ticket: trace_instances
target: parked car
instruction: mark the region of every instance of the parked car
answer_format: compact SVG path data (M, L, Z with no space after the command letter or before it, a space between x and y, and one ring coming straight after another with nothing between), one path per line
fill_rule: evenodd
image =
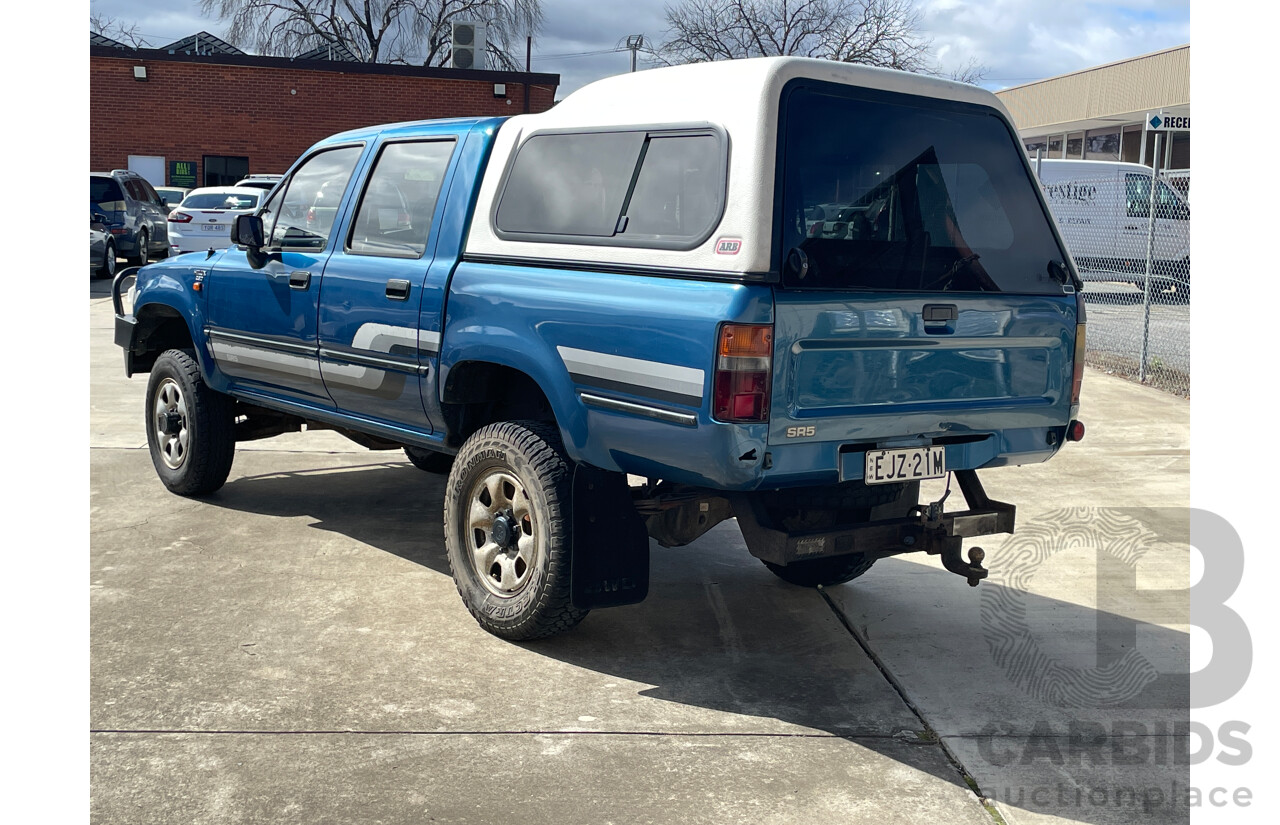
M281 180L283 176L279 174L252 174L244 178L235 184L236 187L249 187L266 190L271 190Z
M177 207L186 196L192 190L188 188L174 187L156 187L156 191L160 195L162 202L168 211L171 212Z
M90 190L91 208L106 216L107 230L114 238L119 252L123 253L132 265L144 264L154 254L166 255L169 247L166 210L159 195L149 182L136 173L128 170L117 169L110 172L90 174Z
M91 203L90 224L90 269L92 274L105 278L114 276L116 272L117 256L115 241L108 229L107 223L108 219L106 215L96 210L95 205Z
M149 373L141 424L161 484L178 495L208 495L229 479L237 442L321 426L372 449L403 448L416 467L449 474L443 495L443 539L458 594L484 629L510 640L568 631L594 609L638 602L649 592L649 541L680 547L734 517L750 553L790 584L824 588L863 576L878 560L913 551L938 554L944 568L974 586L988 575L981 547L961 552L965 539L1014 531L1015 505L989 499L976 473L1045 461L1085 433L1079 414L1085 338L1083 292L1006 108L988 90L921 75L804 58L760 58L664 68L596 81L542 114L390 124L344 131L307 150L256 213L236 216L228 250L144 266L126 311L121 275L111 289L126 374ZM953 475L967 507L921 500L921 481ZM809 234L847 209L850 220L839 238Z
M247 187L208 187L192 190L168 217L170 250L171 254L224 248L230 245L229 227L236 216L256 210L264 190Z

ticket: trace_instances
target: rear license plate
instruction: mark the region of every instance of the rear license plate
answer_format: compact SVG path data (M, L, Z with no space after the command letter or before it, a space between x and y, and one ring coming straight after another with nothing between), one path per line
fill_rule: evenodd
M946 476L945 459L945 448L940 446L921 448L867 451L865 463L865 484L877 484L938 478Z
M201 230L207 232L220 232L224 231L226 227L222 225L218 225L201 225Z

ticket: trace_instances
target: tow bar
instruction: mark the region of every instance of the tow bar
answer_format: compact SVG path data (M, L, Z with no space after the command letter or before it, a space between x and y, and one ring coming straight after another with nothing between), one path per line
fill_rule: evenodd
M939 501L926 505L917 505L917 515L870 522L827 530L790 532L776 528L760 502L750 495L735 495L730 499L749 550L756 557L777 565L830 556L857 554L880 558L912 552L923 552L940 556L944 568L966 579L970 586L976 586L989 572L983 565L985 551L979 547L970 548L967 560L961 554L963 539L1014 531L1016 505L989 499L974 470L958 470L953 473L969 509L950 513L942 512L947 493Z

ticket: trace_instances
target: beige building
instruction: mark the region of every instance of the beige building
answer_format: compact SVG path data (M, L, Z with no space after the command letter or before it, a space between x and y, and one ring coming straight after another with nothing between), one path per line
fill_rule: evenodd
M1143 142L1144 121L1149 112L1190 118L1190 44L1180 46L1002 90L995 93L1008 108L1031 156L1043 148L1044 157L1126 161L1152 165L1155 133L1148 132ZM1190 131L1170 133L1166 138L1160 165L1162 169L1190 169Z

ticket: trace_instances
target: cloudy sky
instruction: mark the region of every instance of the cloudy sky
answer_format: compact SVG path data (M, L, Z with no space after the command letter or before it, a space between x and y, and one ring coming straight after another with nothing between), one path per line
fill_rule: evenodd
M1190 42L1190 0L1071 0L915 0L923 19L924 34L932 39L935 59L947 71L958 69L972 58L987 69L983 85L994 90ZM660 40L665 29L664 0L627 0L623 3L600 0L542 0L546 23L534 44L532 70L561 74L560 97L593 80L629 69L626 51L609 52L630 34L643 34L651 40ZM134 23L153 46L160 46L203 29L222 35L223 23L201 15L198 0L90 0L90 12L107 15L126 25Z

